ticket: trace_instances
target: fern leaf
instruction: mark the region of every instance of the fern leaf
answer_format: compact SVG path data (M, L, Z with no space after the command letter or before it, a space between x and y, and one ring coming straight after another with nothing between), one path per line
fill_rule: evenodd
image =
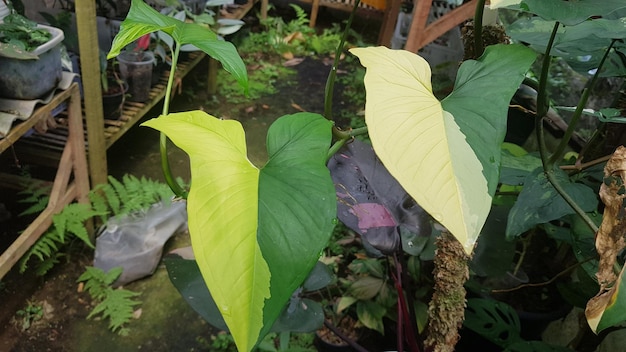
M105 214L102 212L93 211L90 206L86 204L76 203L72 203L63 208L63 209L60 213L53 216L53 221L56 230L62 242L65 242L65 234L68 233L80 239L91 248L95 248L94 247L90 240L84 222L96 216Z
M108 286L109 285L113 284L120 276L123 272L123 267L119 266L121 267L116 267L112 268L106 273L104 274L103 279L103 283Z
M18 200L18 202L24 204L31 204L31 206L18 215L23 216L39 213L45 209L49 201L49 194L51 190L51 185L42 181L32 181L24 184L25 189L19 192L17 194L27 196Z
M57 238L59 238L60 242L64 242L65 240L64 236L65 236L67 220L66 216L70 211L68 208L73 204L69 204L63 209L61 213L54 215L52 219Z
M103 192L107 202L111 210L113 215L119 214L120 212L121 203L115 190L110 184L105 184L98 187Z
M84 273L77 279L77 282L85 282L85 291L87 291L94 300L101 300L105 297L110 284L118 278L121 274L123 269L120 267L113 268L106 274L102 269L90 266L87 266Z
M47 258L38 263L35 270L35 274L38 276L43 276L52 269L55 265L59 263L60 261L59 259L63 257L65 255L61 253L56 252L54 255Z
M116 193L119 198L121 204L129 203L130 199L130 198L125 190L124 184L111 176L109 176L108 181L109 179L109 182L115 190Z
M296 18L290 21L288 25L289 25L290 31L300 30L301 29L307 25L308 25L309 21L307 14L302 7L299 6L295 4L290 4L290 5L294 10L296 14Z
M107 288L106 296L90 313L87 318L90 318L99 314L102 314L102 318L110 320L109 325L109 329L116 332L132 319L134 309L133 307L140 304L142 302L133 300L133 298L141 295L139 293L124 289L117 289Z
M60 242L55 231L46 231L39 239L23 256L20 260L19 269L20 273L23 273L28 267L28 263L33 256L38 258L40 262L45 261L47 257L52 256L50 255L58 250L57 243L61 243Z
M41 197L29 207L18 215L19 217L35 214L41 213L47 206L49 201L49 197Z
M94 190L89 193L89 198L92 205L92 209L96 212L103 214L104 215L100 215L100 219L102 223L106 222L109 212L108 214L109 207L105 199L101 194Z

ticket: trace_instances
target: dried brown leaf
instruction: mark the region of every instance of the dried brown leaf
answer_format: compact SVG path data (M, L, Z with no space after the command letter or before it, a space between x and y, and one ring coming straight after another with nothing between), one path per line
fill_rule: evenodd
M293 108L302 112L303 112L307 111L299 105L297 104L292 102L291 105Z
M305 58L293 58L284 62L283 65L285 67L292 67L297 65L301 63L304 59Z
M624 241L624 236L626 229L626 210L624 206L626 195L624 181L626 178L626 148L620 145L614 153L605 166L604 175L604 181L599 191L600 197L605 205L603 220L596 236L596 248L600 258L597 276L601 293L614 283L616 278L613 268L617 255L626 245Z

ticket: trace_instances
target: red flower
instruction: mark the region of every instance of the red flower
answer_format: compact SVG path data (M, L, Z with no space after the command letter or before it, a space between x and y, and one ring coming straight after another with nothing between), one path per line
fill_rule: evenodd
M136 50L147 50L149 46L150 42L150 34L145 34L137 40Z

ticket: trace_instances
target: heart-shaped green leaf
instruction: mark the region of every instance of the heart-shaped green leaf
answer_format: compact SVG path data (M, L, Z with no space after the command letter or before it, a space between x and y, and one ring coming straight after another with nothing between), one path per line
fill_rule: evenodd
M486 48L485 53L477 60L468 60L462 64L457 75L453 92L441 102L444 110L450 112L476 154L482 165L484 175L488 182L489 194L493 197L499 180L499 172L501 160L501 147L506 133L507 117L510 101L523 80L528 69L535 59L536 55L532 50L520 45L494 45Z
M535 56L532 51L521 46L497 46L488 49L478 61L466 61L460 69L455 85L455 91L441 103L432 94L430 69L425 59L406 51L395 51L383 47L351 49L367 69L365 83L367 91L366 120L374 149L386 167L421 207L442 224L461 242L469 254L489 212L491 200L497 186L500 160L500 145L503 141L506 127L506 113L509 101Z
M293 292L305 279L315 264L332 231L336 214L336 203L333 184L325 162L331 137L331 123L318 114L301 113L280 118L270 128L268 135L268 152L270 159L261 171L247 160L244 132L239 122L231 120L220 120L200 111L166 115L149 121L144 124L164 132L172 141L189 154L191 163L192 183L188 199L189 228L196 260L209 289L233 336L240 351L249 351L269 330Z

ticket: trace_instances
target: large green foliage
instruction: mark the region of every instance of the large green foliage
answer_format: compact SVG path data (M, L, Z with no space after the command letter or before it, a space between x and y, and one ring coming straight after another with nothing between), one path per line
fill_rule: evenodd
M188 200L189 224L197 265L240 351L250 351L269 330L294 291L304 280L330 236L336 211L335 191L325 163L331 139L331 123L319 115L306 113L286 116L272 124L267 139L269 162L259 169L246 158L245 136L239 122L219 120L200 111L162 115L144 124L163 132L190 155L193 181ZM490 210L492 198L500 180L501 150L510 98L523 80L526 71L536 57L532 50L520 45L498 45L487 49L478 60L465 62L461 67L452 94L440 102L432 93L430 69L427 62L415 54L378 47L353 49L367 70L365 81L367 92L366 119L374 149L388 170L420 205L453 233L470 253ZM523 3L524 8L540 15L542 23L535 19L521 31L536 50L547 44L545 32L551 33L556 20L577 29L559 32L558 49L572 57L579 53L575 41L584 39L588 49L601 50L623 31L612 26L620 21L613 12L621 3L609 0L603 5L591 0L579 1L579 8L561 0L529 1ZM220 60L242 85L246 85L245 68L231 45L192 25L161 17L138 0L133 0L133 5L109 56L115 56L123 46L149 32L162 29L179 44L192 44ZM531 171L536 161L527 158L520 162L508 162L509 178L519 177L519 170ZM587 24L588 16L600 14L615 22ZM549 218L522 220L520 232ZM600 33L601 46L591 41L584 29ZM614 53L614 72L620 72L619 53ZM534 196L533 182L529 179L527 194ZM537 209L542 203L521 202ZM555 218L569 211L560 211L549 216ZM580 188L575 184L570 190L577 193ZM551 177L553 170L542 170ZM589 194L583 194L585 204Z
M200 111L167 115L148 121L145 125L161 130L176 144L190 155L193 182L188 199L189 227L196 260L210 291L240 350L248 351L267 333L291 295L302 283L315 264L332 231L336 214L336 203L333 184L325 164L331 136L331 123L318 114L302 113L281 117L269 128L267 140L269 162L259 170L247 160L244 131L238 121L220 120Z
M489 48L478 61L466 61L460 68L453 92L440 103L432 93L430 68L423 58L405 51L393 51L383 47L352 49L367 69L365 80L367 93L366 120L374 149L389 171L418 203L438 221L449 229L470 253L490 210L491 201L499 179L500 151L506 128L506 117L509 101L535 56L528 48L512 45L500 45Z

